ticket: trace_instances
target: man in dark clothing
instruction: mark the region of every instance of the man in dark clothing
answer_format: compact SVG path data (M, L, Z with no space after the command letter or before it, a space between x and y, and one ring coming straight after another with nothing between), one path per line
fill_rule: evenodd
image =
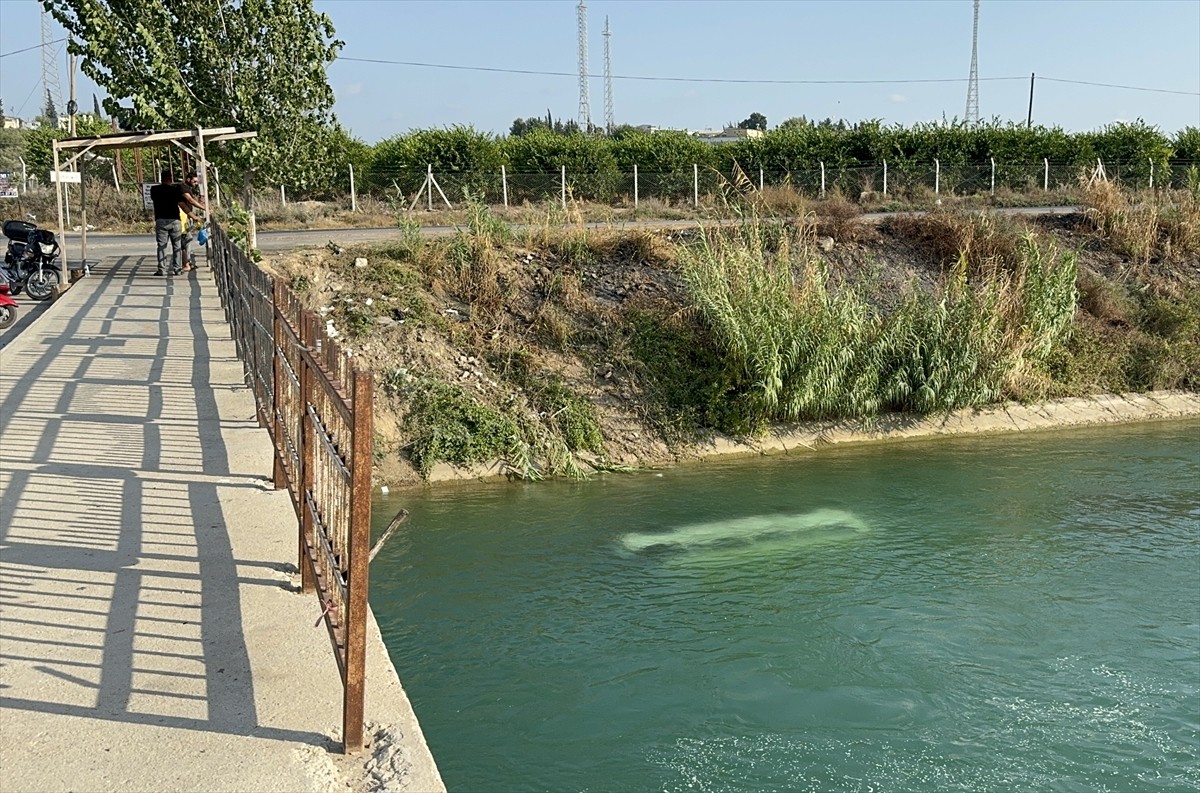
M161 183L151 188L150 195L154 207L158 265L155 275L162 276L168 273L172 275L180 274L182 270L181 247L181 227L180 212L184 213L194 221L199 221L199 217L193 213L190 206L186 200L180 185L174 183L173 175L170 170L163 170L161 177ZM167 253L168 243L172 250L172 259L168 270Z

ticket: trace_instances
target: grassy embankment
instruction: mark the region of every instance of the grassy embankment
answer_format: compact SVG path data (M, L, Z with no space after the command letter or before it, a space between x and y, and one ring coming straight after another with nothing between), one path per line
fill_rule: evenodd
M1013 399L1027 402L1074 395L1200 387L1200 194L1188 193L1127 194L1102 184L1086 191L1087 212L1066 220L1022 221L953 212L891 218L876 225L854 220L860 209L843 201L828 203L798 223L777 221L761 197L734 196L728 205L742 223L687 232L588 229L577 223L560 229L556 217L517 231L482 205L472 205L466 226L451 238L424 239L413 224L403 226L398 242L356 250L313 253L274 262L350 342L359 361L373 367L380 385L378 454L384 480L427 475L435 464L471 465L501 458L515 476L582 475L591 469L664 462L712 432L751 437L774 422L873 416L886 411L928 413ZM370 259L368 268L353 267L357 255Z

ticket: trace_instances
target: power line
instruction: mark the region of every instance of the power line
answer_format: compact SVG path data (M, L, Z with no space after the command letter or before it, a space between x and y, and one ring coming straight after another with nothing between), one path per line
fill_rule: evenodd
M66 41L66 37L63 37L29 47L0 54L0 58L8 57L8 56L22 53L38 49L53 44L61 43L61 42Z
M1200 92L1195 92L1141 87L1066 79L1049 77L1041 77L1040 79L1056 82L1131 90L1138 91L1162 93L1191 96L1200 96Z
M760 84L832 84L902 84L925 83L966 83L968 78L902 79L876 80L801 80L777 79L698 78L634 75L612 75L611 79L618 80L705 83ZM368 58L338 57L342 61L469 71L564 77L578 77L577 73L567 72L456 65ZM981 81L1025 81L1025 76L979 78Z

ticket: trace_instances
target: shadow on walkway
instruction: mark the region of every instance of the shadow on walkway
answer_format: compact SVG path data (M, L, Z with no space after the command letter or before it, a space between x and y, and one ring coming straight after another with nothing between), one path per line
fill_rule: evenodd
M207 270L173 278L154 277L151 258L117 258L67 293L75 306L61 306L0 353L0 673L0 707L9 726L28 720L14 712L33 712L329 746L328 734L271 723L260 714L244 629L243 598L259 588L290 590L292 567L253 545L235 551L229 527L231 502L268 498L270 459L253 460L253 470L238 469L247 455L231 453L230 443L266 438L249 409L231 419L228 396L244 390L228 336L210 350L210 333L225 330L211 294L202 302L202 290L213 288ZM294 535L279 537L276 546L294 548Z

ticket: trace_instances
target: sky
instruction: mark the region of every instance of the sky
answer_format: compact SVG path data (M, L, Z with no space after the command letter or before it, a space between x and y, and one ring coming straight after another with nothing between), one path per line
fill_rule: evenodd
M908 125L965 116L973 13L972 0L736 0L588 0L589 106L594 124L605 123L603 29L610 20L614 123L697 130L718 128L762 112L771 127L794 115ZM352 134L370 144L418 128L466 125L503 135L516 117L579 118L577 0L315 0L316 9L329 15L345 47L327 72L336 96L335 113ZM1098 130L1111 123L1140 119L1170 134L1186 126L1200 126L1200 0L981 0L978 47L980 118L1024 122L1028 113L1031 73L1035 73L1033 121L1074 131ZM40 113L40 52L9 53L39 44L38 0L0 0L0 91L6 114L30 118ZM78 105L86 111L102 91L80 74L77 78ZM56 45L64 102L68 87L67 58L62 43ZM561 74L516 74L494 69ZM66 35L55 23L54 38Z

